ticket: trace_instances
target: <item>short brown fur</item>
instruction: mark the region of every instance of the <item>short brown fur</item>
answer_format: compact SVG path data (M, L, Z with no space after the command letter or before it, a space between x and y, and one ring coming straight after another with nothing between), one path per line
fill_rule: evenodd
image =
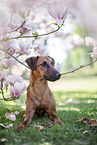
M30 77L30 83L27 90L26 110L26 116L24 120L17 128L19 130L24 130L28 124L30 124L32 119L34 115L35 114L39 116L43 116L46 112L48 114L50 118L54 121L54 123L62 124L62 122L56 114L56 106L54 98L51 91L48 86L47 80L46 80L42 77L45 75L49 77L50 74L53 74L53 72L57 72L55 68L53 67L52 63L52 59L49 57L33 57L35 58L28 58L26 61L31 68L33 66L31 65L37 64L36 65L33 72L31 69ZM44 61L46 64L46 66L44 67L41 65ZM31 63L33 63L34 60L34 64L32 64ZM32 61L31 60L31 59L34 59ZM29 64L30 63L30 65Z

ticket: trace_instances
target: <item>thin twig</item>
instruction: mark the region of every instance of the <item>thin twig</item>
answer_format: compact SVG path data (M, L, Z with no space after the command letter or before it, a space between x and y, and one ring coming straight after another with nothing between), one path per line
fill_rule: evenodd
M0 92L2 95L3 99L0 99L0 100L9 101L16 100L16 96L7 98L5 98L3 90L4 89L3 86L3 77L1 80L1 92Z
M29 67L20 61L15 57L5 50L1 49L0 50L6 53L12 57L21 64L28 68L29 70L30 68Z
M3 86L3 79L1 79L1 92L3 99L3 100L7 101L8 100L4 97Z
M23 27L23 26L26 22L25 20L19 27L15 29L8 32L3 33L2 35L5 34L11 33L17 31L22 27Z
M21 36L10 38L8 39L13 39L26 38L38 37L45 36L49 35L58 31L61 27L59 27L55 30L44 34L36 35L26 36L22 36L21 38Z
M65 72L66 73L61 73L61 75L65 75L70 73L74 73L76 71L80 69L88 66L96 62L97 62L97 59L85 65L81 65L81 66L71 71Z
M3 100L6 100L4 96L3 89L3 79L1 79L1 93L3 97Z

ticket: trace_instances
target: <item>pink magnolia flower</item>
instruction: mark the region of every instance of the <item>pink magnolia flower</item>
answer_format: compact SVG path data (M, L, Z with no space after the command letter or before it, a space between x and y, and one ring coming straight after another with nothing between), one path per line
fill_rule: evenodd
M17 75L9 75L6 79L7 84L9 84L13 86L15 86L13 85L17 82L22 83L24 81L23 78Z
M13 85L15 86L9 86L9 90L11 98L12 97L18 97L22 95L26 89L26 85L18 82L17 82Z
M17 81L14 85L14 86L13 90L16 97L18 97L22 95L26 89L26 85L24 84L22 84L18 82Z
M24 26L20 28L20 32L24 34L25 33L29 31L25 26Z
M65 7L61 5L57 6L51 7L48 9L50 15L55 19L55 21L59 27L63 24L67 16L68 10L67 8L63 8Z
M20 28L20 32L24 34L28 32L33 29L33 21L29 20ZM30 34L29 32L28 34Z

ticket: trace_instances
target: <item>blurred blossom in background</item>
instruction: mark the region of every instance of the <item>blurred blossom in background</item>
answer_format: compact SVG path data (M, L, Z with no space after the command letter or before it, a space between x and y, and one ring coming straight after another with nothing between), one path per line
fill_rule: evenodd
M96 0L90 1L92 0L54 0L50 1L46 0L28 0L30 1L24 0L0 0L0 40L8 37L12 38L20 35L24 36L28 36L47 33L54 30L64 22L63 28L55 33L42 37L37 38L39 39L32 38L16 39L5 42L0 42L0 48L10 52L13 56L17 58L25 64L25 59L31 56L44 55L49 55L53 57L57 63L63 64L62 67L62 72L79 66L87 63L93 59L90 54L91 52L93 56L97 57L96 49L97 39L97 2ZM15 61L13 58L1 51L0 52L0 66L0 70L3 71L3 68L6 69L8 74L14 74L25 75L26 68ZM19 26L23 24L24 21L26 21L24 25L19 30L14 32ZM19 71L19 67L23 68ZM55 22L58 26L54 25ZM68 13L67 11L68 8Z

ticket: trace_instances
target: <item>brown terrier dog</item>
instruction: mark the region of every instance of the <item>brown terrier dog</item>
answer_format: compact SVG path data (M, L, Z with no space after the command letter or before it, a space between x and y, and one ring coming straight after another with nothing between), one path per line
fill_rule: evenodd
M30 68L31 70L30 79L30 83L27 90L26 110L26 116L24 120L17 128L19 130L24 130L28 124L30 124L32 119L34 115L35 114L39 116L43 116L46 112L48 114L50 118L54 121L54 123L62 124L62 122L56 114L56 106L54 98L48 86L47 81L47 80L51 81L55 81L59 79L61 76L61 75L54 67L54 59L48 56L46 57L36 56L38 57L32 57L27 59L26 62Z

